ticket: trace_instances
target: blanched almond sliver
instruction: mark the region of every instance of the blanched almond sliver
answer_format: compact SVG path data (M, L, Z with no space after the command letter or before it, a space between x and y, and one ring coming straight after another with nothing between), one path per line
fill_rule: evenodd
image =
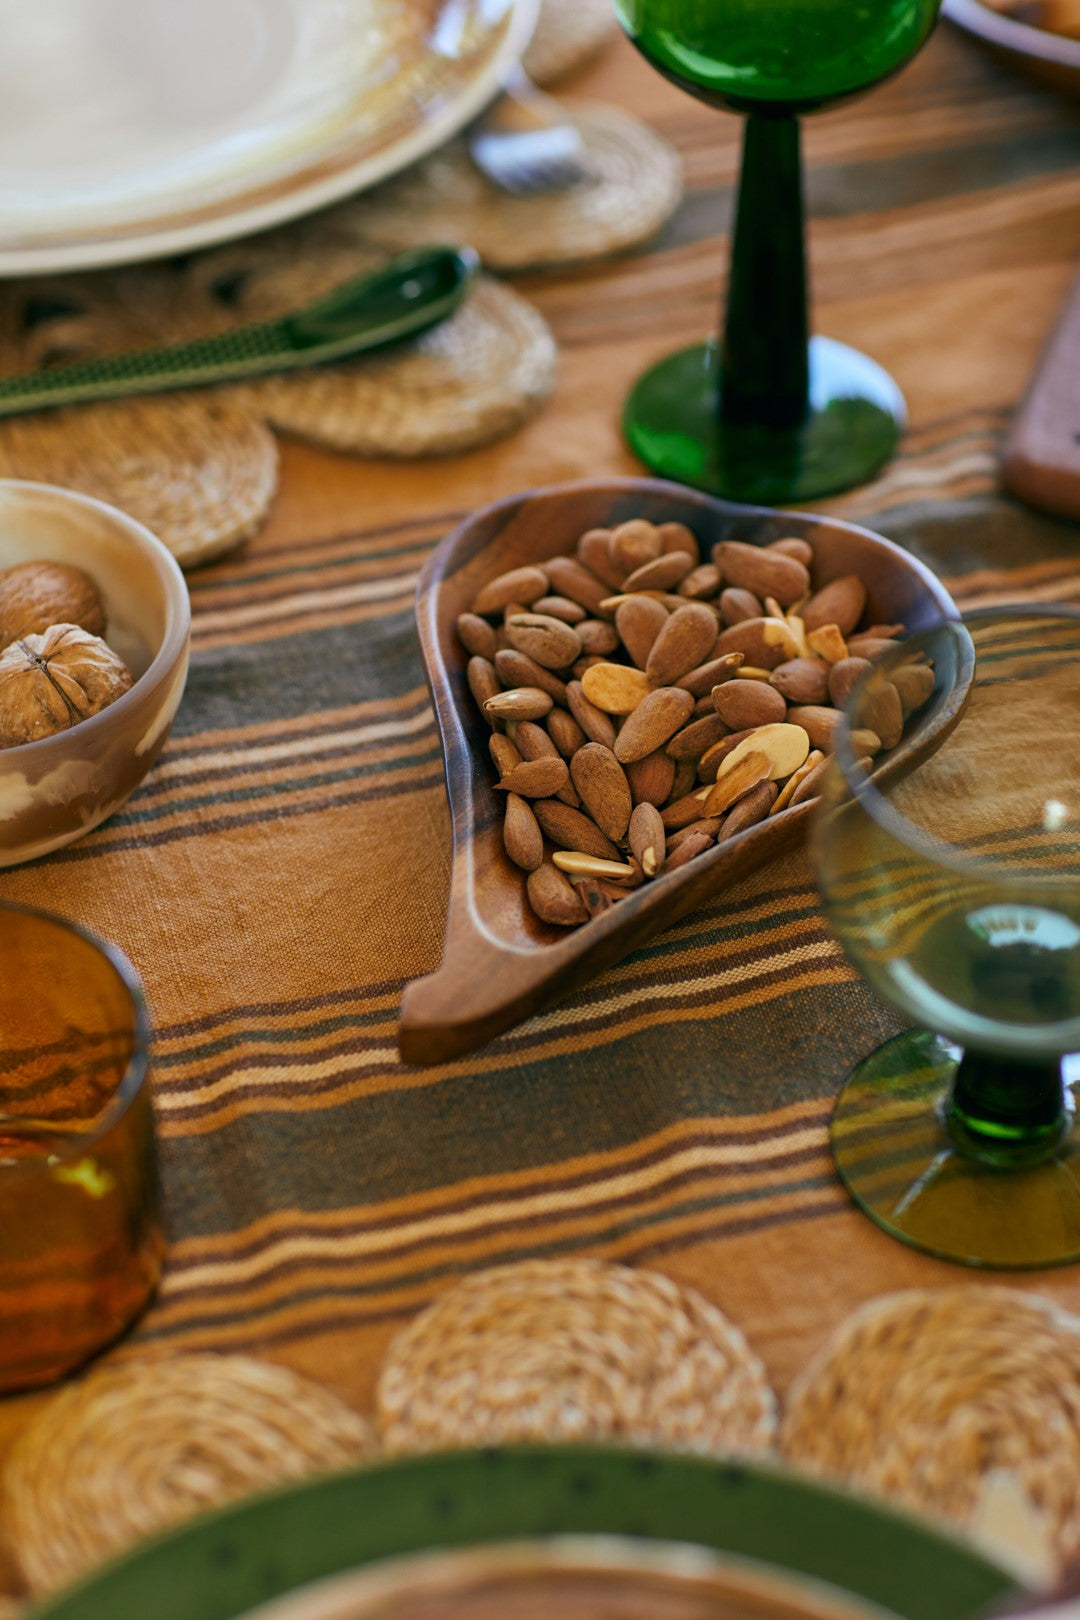
M770 762L769 780L781 780L789 776L805 762L810 750L810 740L803 727L787 722L778 722L757 727L721 761L717 771L718 783L751 752L763 752Z
M555 851L551 857L554 865L564 872L576 876L625 880L634 878L636 874L634 865L606 860L576 851Z

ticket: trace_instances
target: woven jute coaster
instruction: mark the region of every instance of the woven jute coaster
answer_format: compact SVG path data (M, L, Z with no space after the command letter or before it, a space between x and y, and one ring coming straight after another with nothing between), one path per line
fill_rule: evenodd
M30 1590L37 1596L59 1588L101 1560L141 1538L246 1493L352 1463L374 1450L370 1426L335 1396L285 1368L246 1357L192 1354L123 1365L94 1372L53 1399L16 1440L3 1479L3 1518L6 1532Z
M397 1453L523 1441L613 1440L711 1452L758 1452L771 1446L777 1408L762 1365L725 1315L698 1295L657 1274L586 1259L518 1262L475 1274L450 1289L397 1336L387 1351L377 1388L377 1423L385 1449Z
M166 396L126 402L111 402L11 419L0 424L0 476L30 479L64 486L122 508L157 535L185 568L203 563L240 543L256 530L268 512L277 487L277 448L272 434L251 413L217 400L180 396Z
M564 190L515 197L499 191L475 169L462 142L456 141L405 174L346 206L340 218L350 220L363 238L392 252L438 238L471 243L491 269L520 269L596 258L636 245L654 235L678 207L682 189L680 160L672 147L644 125L618 109L593 105L571 109L584 143L585 178Z
M452 318L404 348L355 362L275 377L229 391L229 398L258 413L279 430L331 449L369 456L412 458L460 451L494 440L518 427L538 410L554 386L557 346L540 312L510 289L483 277L466 303Z
M1003 1484L1012 1488L1021 1512L1031 1511L1060 1561L1080 1548L1080 1320L1035 1297L991 1286L897 1293L863 1308L845 1322L791 1388L781 1429L781 1449L793 1464L886 1496L918 1511L978 1533L988 1499Z
M534 33L523 59L526 74L537 83L549 83L589 61L616 33L617 25L611 0L542 0Z

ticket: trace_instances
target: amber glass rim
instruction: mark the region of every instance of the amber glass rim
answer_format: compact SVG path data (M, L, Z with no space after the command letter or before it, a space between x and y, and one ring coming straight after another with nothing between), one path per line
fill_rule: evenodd
M149 1068L150 1025L147 1005L140 978L128 958L115 946L92 931L66 918L40 908L0 901L0 914L16 914L29 917L77 937L97 951L115 971L131 1001L134 1026L132 1053L123 1075L103 1113L92 1128L67 1142L58 1142L47 1158L21 1159L4 1166L1 1174L5 1186L16 1178L28 1180L34 1176L51 1173L57 1162L80 1158L111 1131L127 1112L145 1085Z
M1019 869L1013 870L975 855L965 855L956 847L936 837L904 816L869 776L859 769L851 737L851 715L855 712L861 691L876 675L887 674L891 660L874 663L871 670L853 690L843 710L834 756L850 798L896 843L930 863L960 875L1050 890L1060 884L1060 873L1042 875ZM922 626L905 639L903 646L924 643L935 634L964 632L983 624L1003 620L1080 621L1080 609L1064 603L1034 604L1012 602L969 611L956 618L947 618ZM939 744L948 747L948 733L963 720L966 695ZM977 683L977 656L972 688Z

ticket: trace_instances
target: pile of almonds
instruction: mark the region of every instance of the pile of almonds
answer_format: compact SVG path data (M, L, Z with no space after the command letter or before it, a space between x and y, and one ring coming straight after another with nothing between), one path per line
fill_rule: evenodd
M492 729L489 747L507 803L503 832L506 855L525 872L531 909L546 923L573 927L600 913L643 883L678 868L713 845L817 795L840 718L839 707L905 628L898 624L862 626L868 593L857 575L844 576L814 590L812 546L802 538L779 539L765 548L722 540L702 563L697 539L685 524L634 519L611 529L592 529L580 536L575 553L509 571L488 582L457 621L471 692ZM865 764L900 741L906 717L928 700L935 682L931 667L915 660L867 684L853 740Z
M19 563L0 572L0 748L18 746L69 729L107 706L133 685L132 675L119 655L103 640L107 619L98 588L83 569L47 560Z

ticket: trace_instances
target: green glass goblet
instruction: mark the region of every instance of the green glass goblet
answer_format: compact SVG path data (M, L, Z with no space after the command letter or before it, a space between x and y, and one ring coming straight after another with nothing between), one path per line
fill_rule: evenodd
M858 1205L892 1235L935 1255L974 1265L1011 1268L1050 1266L1080 1257L1080 1149L1072 1089L1080 1080L1080 968L1080 613L1066 609L992 609L920 634L874 669L847 708L851 726L870 726L886 684L901 690L930 659L940 685L973 646L976 669L967 702L940 745L914 769L870 780L842 728L814 836L818 882L830 922L850 958L881 994L923 1025L888 1041L855 1067L837 1101L830 1132L838 1174Z
M664 358L635 383L624 409L624 429L630 445L652 471L742 501L771 505L816 497L864 483L892 453L906 417L902 394L888 373L858 350L809 333L799 116L868 88L897 71L919 50L933 28L941 0L614 0L621 24L637 48L662 74L701 100L747 114L722 343L704 342Z

